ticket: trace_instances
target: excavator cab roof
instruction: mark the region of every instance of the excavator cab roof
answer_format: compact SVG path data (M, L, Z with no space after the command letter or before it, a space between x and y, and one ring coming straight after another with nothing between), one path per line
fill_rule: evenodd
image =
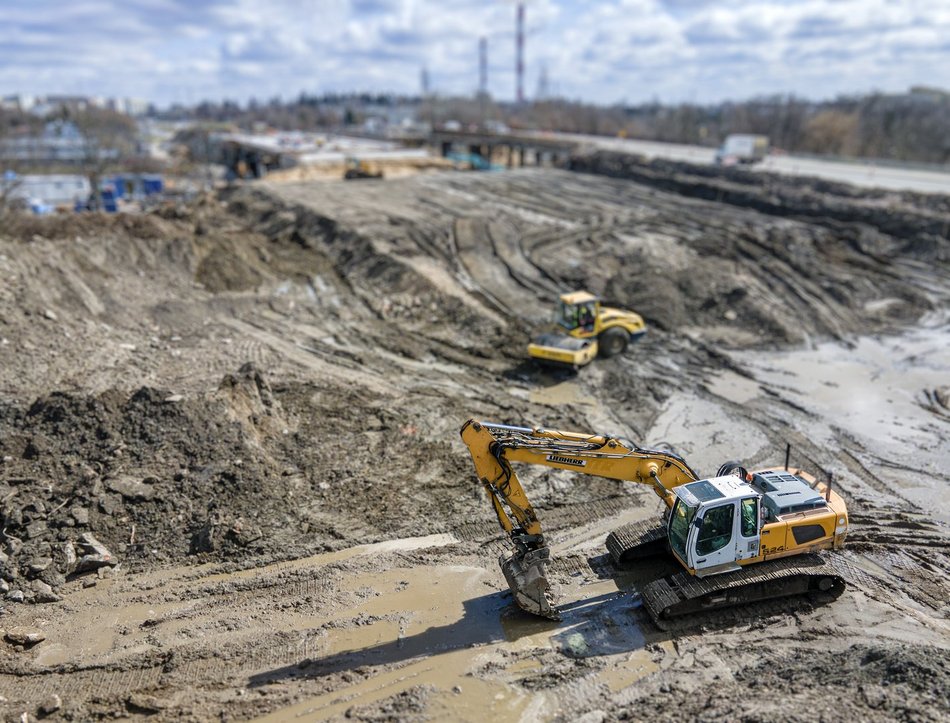
M576 291L574 292L562 294L559 298L562 303L572 305L598 301L597 297L586 291Z
M676 496L689 506L694 507L704 503L718 501L726 502L731 500L753 496L759 496L759 492L754 489L750 484L733 475L724 476L700 480L679 486L672 490Z

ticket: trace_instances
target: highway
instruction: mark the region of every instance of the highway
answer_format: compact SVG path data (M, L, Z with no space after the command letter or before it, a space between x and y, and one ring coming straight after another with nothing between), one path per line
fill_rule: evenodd
M876 164L872 162L844 162L789 155L770 155L765 161L750 168L755 171L780 173L788 175L809 176L871 188L877 188L896 191L905 190L932 193L950 194L950 169L944 171ZM594 146L602 149L701 164L713 164L715 149L706 147L587 135L562 133L537 133L540 138L560 138Z

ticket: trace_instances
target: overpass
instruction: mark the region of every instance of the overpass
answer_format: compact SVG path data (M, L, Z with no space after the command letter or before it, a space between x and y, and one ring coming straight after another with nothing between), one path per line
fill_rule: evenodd
M459 152L476 155L486 160L500 163L510 168L525 166L566 166L572 154L580 147L581 143L571 138L539 136L528 134L502 134L485 131L456 131L437 129L430 135L430 143L445 157L454 152Z

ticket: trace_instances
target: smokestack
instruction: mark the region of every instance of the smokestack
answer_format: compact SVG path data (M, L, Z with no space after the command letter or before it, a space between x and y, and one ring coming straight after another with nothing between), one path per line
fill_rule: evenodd
M421 92L423 97L428 97L430 90L430 84L429 73L427 67L423 66L420 73L420 80Z
M516 44L516 67L517 89L516 98L518 103L524 103L524 88L523 84L524 72L524 20L525 12L523 3L519 3L517 9Z
M487 57L487 38L483 36L479 40L479 95L484 96L487 92L487 74L488 70Z

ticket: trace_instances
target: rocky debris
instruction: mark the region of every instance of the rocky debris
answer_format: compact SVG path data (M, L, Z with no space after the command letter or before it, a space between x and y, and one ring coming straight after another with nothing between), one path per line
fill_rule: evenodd
M52 586L41 580L37 579L32 582L33 593L33 601L39 603L57 602L63 599L61 596L54 592Z
M48 569L52 562L52 557L43 557L41 558L36 558L29 563L29 571L36 575Z
M260 527L241 518L228 522L220 515L216 514L200 525L192 534L190 550L192 554L219 552L230 543L239 547L247 547L252 543L262 539L263 533Z
M62 708L62 701L59 695L53 694L38 707L38 711L41 716L49 716L58 711Z
M4 636L7 641L13 644L30 647L39 643L46 639L45 634L37 628L22 626L17 626L11 628L6 631Z
M79 573L91 570L96 570L102 567L113 567L119 563L113 556L111 552L90 533L83 533L78 544L80 556L75 565L74 573Z
M148 477L142 480L140 480L127 476L115 478L107 481L106 486L112 491L118 493L124 498L128 500L149 500L153 498L156 492L155 487L150 483L155 481L154 478Z
M167 702L153 695L141 692L138 692L130 694L126 700L126 706L131 713L142 714L140 713L152 714L160 712L168 707Z

